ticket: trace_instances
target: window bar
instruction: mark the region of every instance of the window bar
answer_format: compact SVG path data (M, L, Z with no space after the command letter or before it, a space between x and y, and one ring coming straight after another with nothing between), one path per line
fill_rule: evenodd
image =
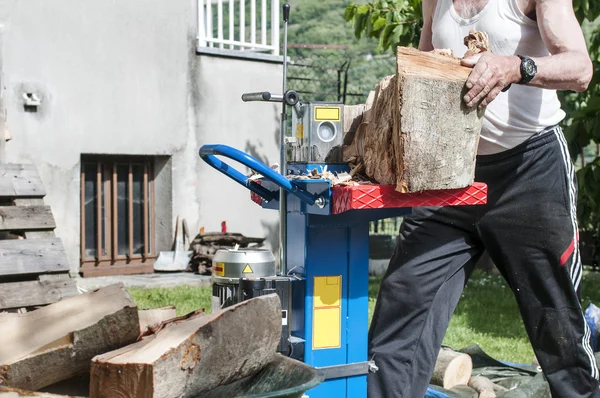
M113 188L111 193L112 199L112 207L114 210L114 212L111 225L112 225L113 234L112 239L112 263L116 262L118 255L118 227L117 188L117 167L116 163L112 163L112 186Z
M111 199L111 190L110 167L107 163L104 166L104 176L103 187L104 191L105 213L103 221L106 225L105 230L106 235L105 240L105 255L103 256L104 260L110 260L111 252L111 221L110 223L112 211L110 203Z
M133 163L129 162L128 179L128 225L129 249L128 253L130 262L133 257L133 191L132 182L133 184L132 164Z
M220 49L223 49L223 42L222 44L223 36L223 7L222 0L217 0L217 4L218 30L217 32L219 41L220 41L219 46Z
M256 44L256 0L250 0L251 8L251 17L250 15L251 21L251 33L250 37L251 41L251 44ZM254 47L251 48L254 50Z
M280 21L279 4L279 0L272 0L271 5L271 44L273 47L273 51L274 55L280 55Z
M211 6L212 0L207 0L206 7L206 18L207 32L206 36L209 40L213 38L213 21L212 4ZM213 48L213 43L209 41L209 46Z
M99 263L102 257L101 251L102 245L102 205L101 207L102 199L102 163L97 161L96 174L96 217L97 223L96 227L97 238L96 242L97 246L96 261Z
M204 13L204 2L203 0L199 0L197 5L198 9L197 11L198 13L198 27L199 25L198 39L199 43L198 43L200 47L205 47L206 45L205 36L206 38L206 25Z
M266 46L267 42L267 4L266 0L261 0L261 44Z
M156 243L155 236L156 238L155 227L155 196L154 177L150 178L150 193L152 201L150 208L150 213L151 211L150 217L151 229L150 234L152 243L149 251L153 256L156 252ZM151 175L154 176L154 171L153 164L150 169Z
M245 37L245 0L240 0L239 4L240 14L240 25L239 40L241 43L245 43L246 38ZM242 48L241 46L240 50L244 50L243 46Z
M149 240L148 231L148 171L148 163L144 163L143 191L143 196L144 212L143 221L144 235L143 239L144 243L143 257L144 261L148 256L150 254L148 249L149 247L148 238Z
M82 160L81 164L80 187L81 192L80 197L81 206L80 210L81 226L80 224L81 232L81 241L80 245L81 251L80 255L81 257L81 263L83 263L86 258L85 248L86 244L85 223L85 164Z
M235 26L234 19L234 6L235 0L229 0L229 40L233 42L234 40L234 30ZM231 43L230 48L230 49L234 49L234 45L232 44Z

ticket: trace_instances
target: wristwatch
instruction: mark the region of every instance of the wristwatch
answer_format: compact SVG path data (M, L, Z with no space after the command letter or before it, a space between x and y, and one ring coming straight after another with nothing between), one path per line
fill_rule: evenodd
M531 58L521 55L517 55L521 60L520 68L521 80L516 84L526 84L530 82L535 76L537 72L537 67L535 63ZM511 87L512 83L505 87L502 91L505 92Z
M530 82L535 76L537 72L537 67L534 61L530 58L522 55L517 55L521 60L520 70L521 76L521 81L517 84L526 84Z

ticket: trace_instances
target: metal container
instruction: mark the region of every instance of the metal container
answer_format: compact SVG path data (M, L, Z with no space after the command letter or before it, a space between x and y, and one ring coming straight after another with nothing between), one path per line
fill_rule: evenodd
M216 252L213 258L213 268L212 303L211 301L212 312L217 311L232 305L238 302L239 288L239 284L240 278L263 278L276 276L276 269L275 258L273 254L270 250L257 248L245 248L243 249L221 249Z
M213 258L213 268L215 277L228 278L253 277L267 277L276 275L276 269L275 258L273 254L270 250L257 248L245 248L243 249L221 249L216 252Z

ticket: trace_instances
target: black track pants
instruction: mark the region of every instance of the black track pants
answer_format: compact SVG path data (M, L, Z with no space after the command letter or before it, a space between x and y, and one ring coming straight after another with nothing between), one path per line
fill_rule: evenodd
M580 303L580 290L582 271L578 250L575 206L577 193L574 170L561 129L554 127L503 153L477 157L476 180L488 184L488 201L487 205L413 209L413 214L404 220L395 252L382 282L369 335L369 359L374 360L379 370L368 375L369 398L386 397L420 398L425 394L446 329L465 284L481 254L486 250L514 292L532 345L555 398L600 397L598 386L598 371L590 344L590 330L584 320Z

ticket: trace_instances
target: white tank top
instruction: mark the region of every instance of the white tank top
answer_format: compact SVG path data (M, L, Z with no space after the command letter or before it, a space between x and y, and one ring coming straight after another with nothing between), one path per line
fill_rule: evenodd
M456 12L451 0L438 0L433 20L433 47L437 49L451 49L457 57L462 57L467 49L463 42L470 29L487 33L494 53L500 55L524 55L532 57L542 57L550 54L542 39L536 22L527 17L519 8L516 0L491 0L479 14L469 19L463 19ZM528 139L531 135L549 126L558 124L565 116L555 90L550 90L514 84L507 92L502 92L487 107L483 122L478 154L490 154L500 152L513 147Z

